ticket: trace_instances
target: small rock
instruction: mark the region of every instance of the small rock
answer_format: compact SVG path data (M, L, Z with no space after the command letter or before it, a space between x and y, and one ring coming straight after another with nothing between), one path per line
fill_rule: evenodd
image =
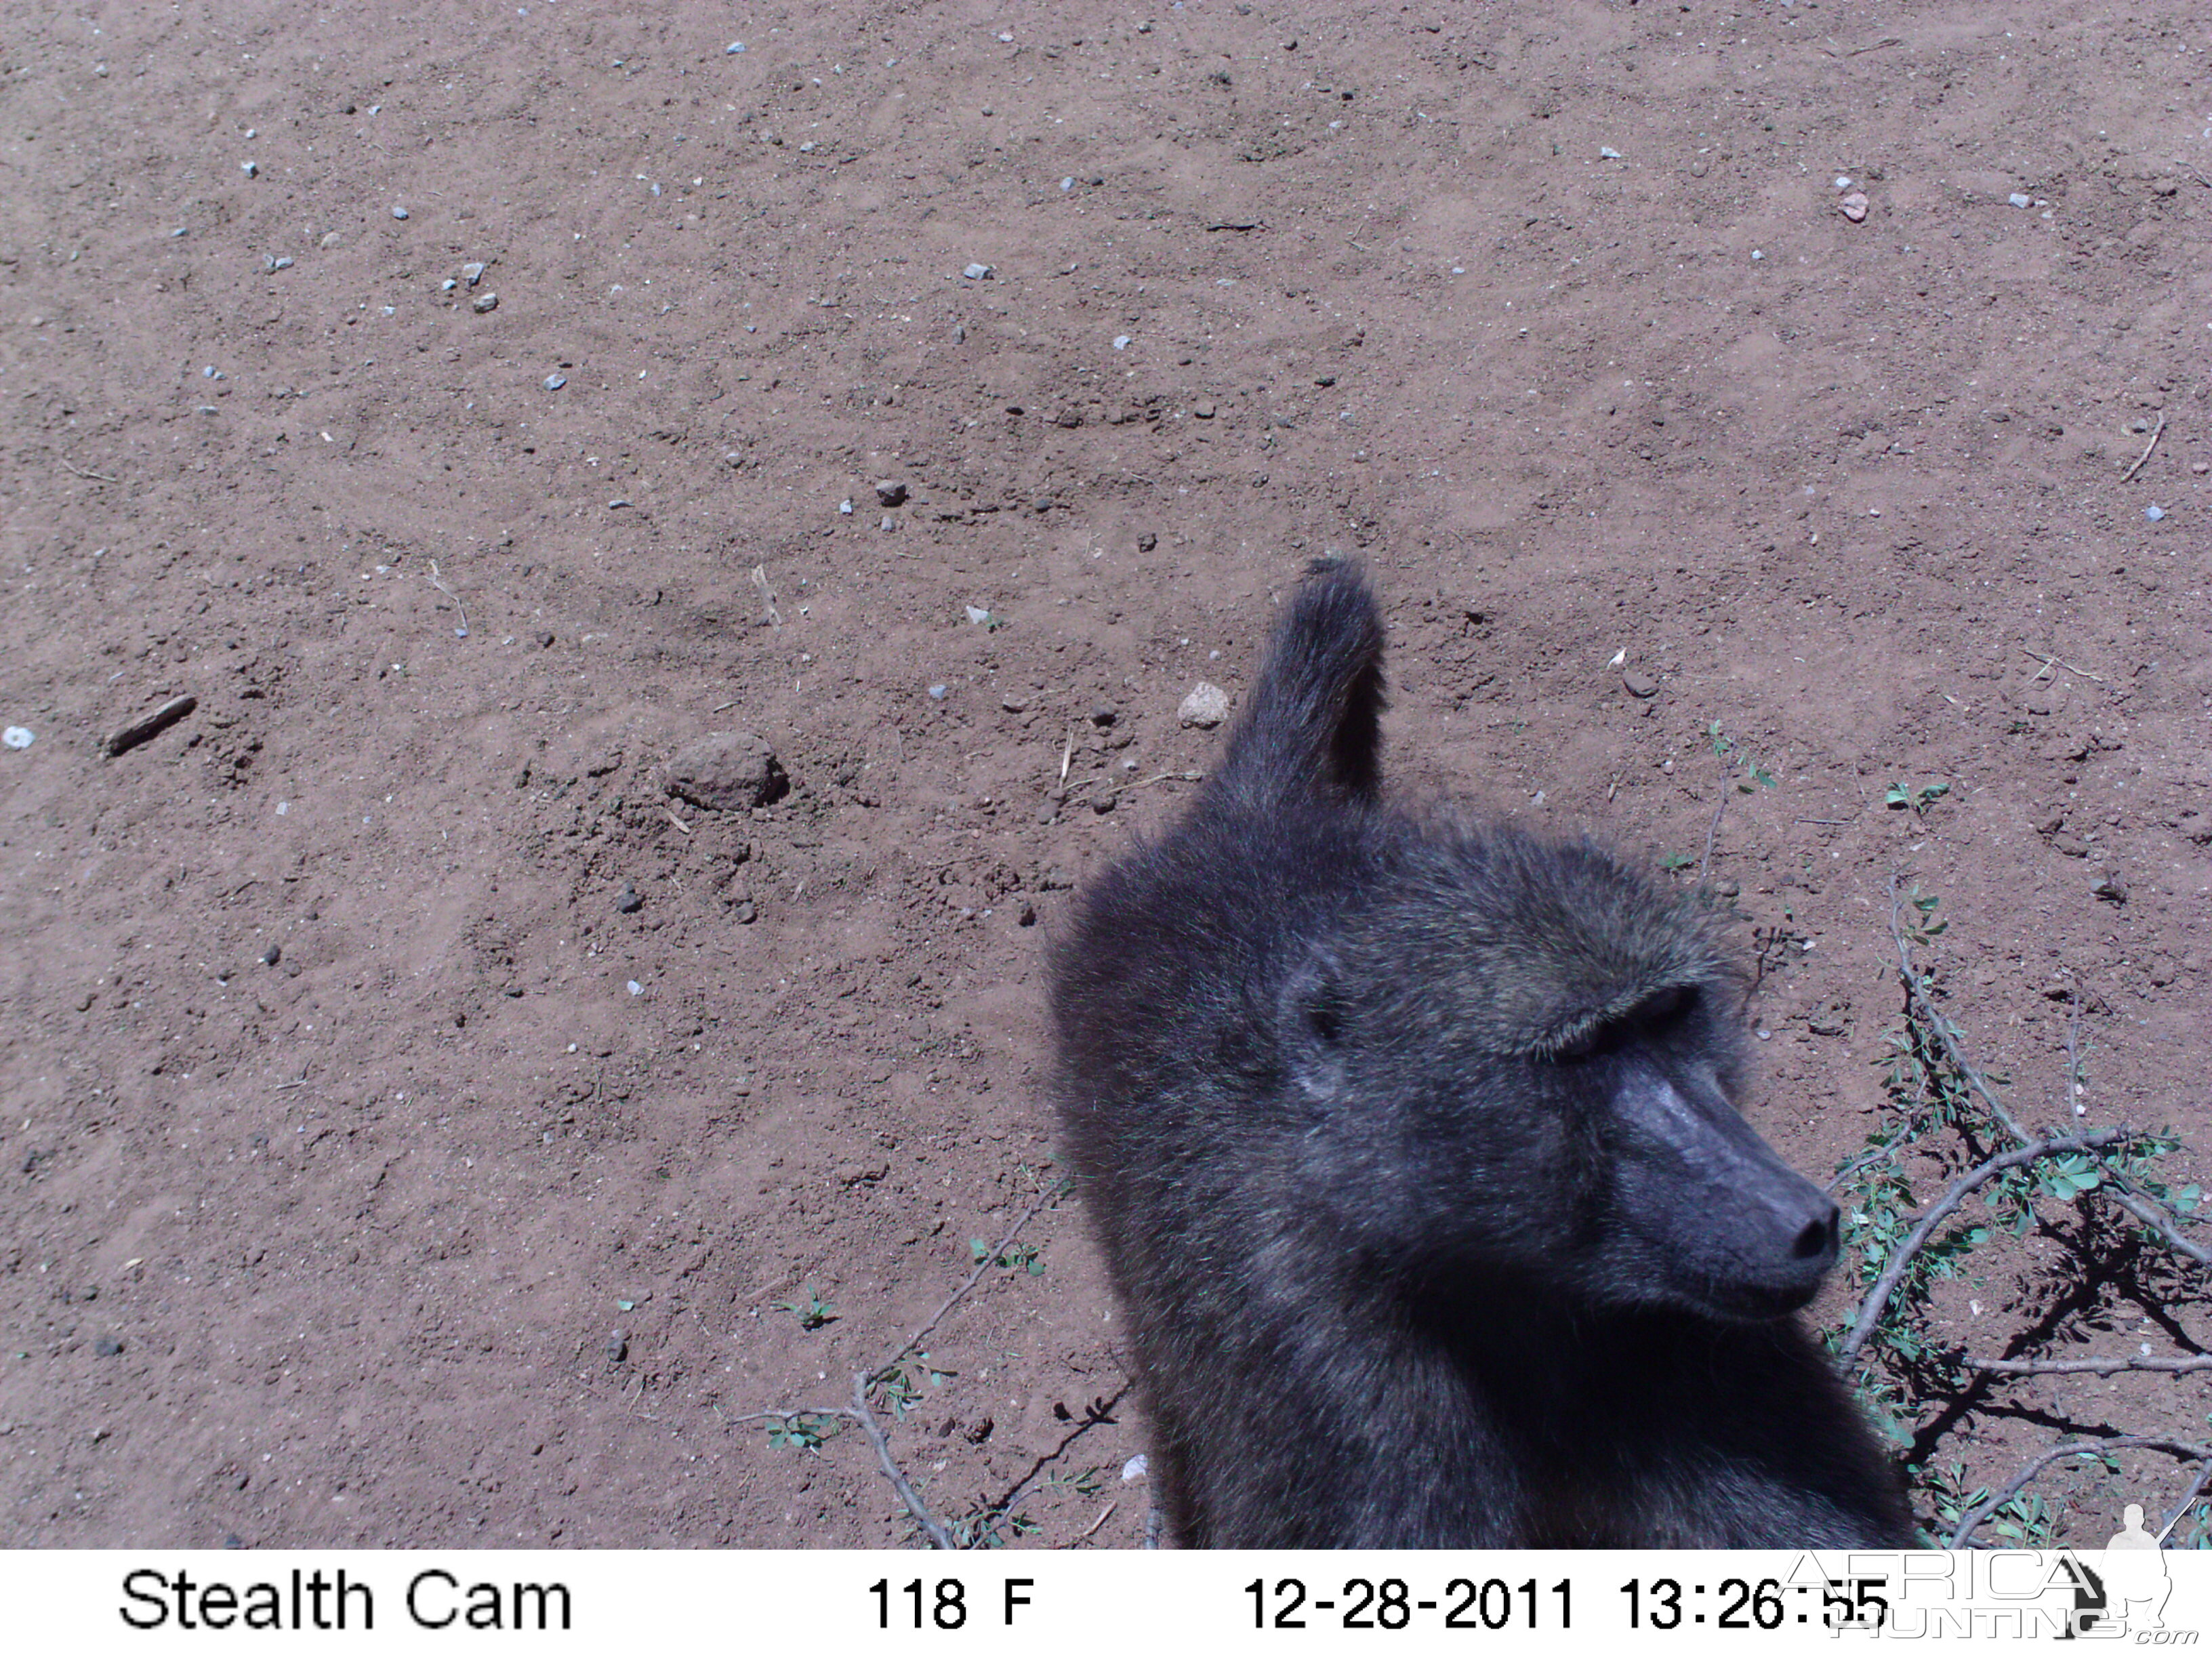
M1117 805L1117 797L1112 792L1105 792L1092 799L1091 804L1094 812L1101 816L1110 814Z
M943 702L947 695L947 686L943 684L933 684L927 688L927 695L933 701Z
M627 994L633 998L642 996L644 988L640 981L633 979L626 982Z
M35 740L35 735L30 729L21 726L12 726L5 728L4 733L0 733L0 741L10 749L21 750L29 748Z
M1655 697L1659 689L1657 683L1647 676L1634 671L1627 671L1622 674L1622 685L1633 697L1646 700Z
M1112 348L1117 351L1126 350L1132 343L1132 337L1121 335L1115 337L1112 343Z
M757 920L757 911L755 903L750 898L738 901L732 908L732 913L735 920L741 925L750 925Z
M404 206L395 205L391 210L392 218L396 221L407 221L410 216L410 210Z
M616 901L616 909L623 915L634 914L643 907L644 901L631 882L626 879Z
M1025 902L1019 908L1018 914L1018 924L1024 928L1036 925L1037 914L1033 905Z
M488 313L496 309L499 303L499 295L495 292L487 292L475 297L471 301L471 309L477 314Z
M1006 712L1019 714L1027 711L1030 702L1025 696L1009 692L1001 697L1001 707Z
M2018 192L2013 192L2008 198L2008 204L2016 209L2025 210L2032 206L2032 198L2027 195Z
M1599 153L1601 159L1613 160L1620 160L1624 159L1621 152L1609 146L1601 146Z
M969 281L981 281L992 278L995 273L994 267L981 263L970 263L963 270L963 276Z
M1157 537L1154 533L1147 532L1139 534L1136 539L1137 549L1141 552L1150 552L1157 547Z
M1121 1477L1123 1483L1131 1483L1145 1478L1148 1471L1148 1456L1145 1454L1139 1454L1127 1460L1122 1468Z
M2155 522L2161 521L2166 514L2163 507L2154 503L2144 509L2143 516L2148 521Z
M111 1358L120 1354L124 1350L124 1343L118 1338L112 1335L102 1335L94 1341L94 1349L96 1355L102 1358Z
M546 376L543 383L544 388L549 392L558 391L567 385L567 376L556 373Z
M1178 719L1182 726L1210 729L1218 726L1227 718L1230 704L1227 692L1210 683L1200 681L1179 704Z
M888 508L899 507L907 501L908 494L907 487L902 481L888 480L878 481L873 487L879 506Z
M461 267L461 276L471 288L478 283L488 267L483 262L471 262Z
M2102 900L2117 904L2125 904L2129 896L2128 885L2119 872L2114 870L2107 873L2092 890L2094 896Z
M1194 405L1192 410L1193 417L1202 420L1211 420L1216 416L1216 406L1209 402Z
M617 1364L623 1362L628 1357L627 1333L619 1329L613 1332L606 1341L605 1349L609 1363Z
M536 635L537 641L541 648L550 648L556 643L556 636L553 631L540 629Z
M262 952L259 959L264 965L273 967L280 963L282 957L282 949L279 944L272 942Z
M1863 222L1866 216L1869 206L1869 199L1863 192L1854 191L1841 198L1838 204L1838 210L1852 222Z
M1114 726L1119 717L1118 711L1112 704L1100 704L1093 708L1088 717L1093 726L1102 730Z
M710 811L740 811L767 805L787 793L788 779L769 745L761 738L748 732L717 732L696 740L672 757L663 768L666 793Z

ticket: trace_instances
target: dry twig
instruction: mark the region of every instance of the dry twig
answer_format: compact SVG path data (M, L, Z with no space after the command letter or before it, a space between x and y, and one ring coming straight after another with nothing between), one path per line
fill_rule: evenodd
M2146 463L2166 428L2166 417L2160 412L2146 448L2135 462L2122 477L2120 483L2125 483L2130 481Z
M106 741L106 754L113 758L148 741L194 711L197 706L197 697L188 694L168 700L142 718L121 727Z

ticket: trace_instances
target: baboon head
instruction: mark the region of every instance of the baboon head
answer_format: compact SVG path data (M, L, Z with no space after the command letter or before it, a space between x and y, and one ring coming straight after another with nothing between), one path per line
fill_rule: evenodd
M1741 987L1711 908L1694 896L1665 891L1591 844L1552 844L1517 832L1417 822L1382 805L1382 625L1372 594L1355 568L1322 563L1296 594L1200 812L1227 836L1304 842L1285 907L1302 919L1277 933L1272 1018L1297 1162L1330 1219L1361 1252L1413 1272L1458 1259L1529 1273L1596 1304L1671 1305L1729 1320L1775 1318L1806 1304L1838 1253L1837 1211L1823 1192L1785 1166L1735 1109L1742 1077Z
M1594 847L1548 845L1515 834L1414 836L1388 857L1373 893L1344 914L1287 975L1275 1023L1310 1146L1339 1217L1385 1255L1526 1272L1603 1305L1668 1304L1729 1320L1778 1317L1808 1302L1837 1255L1837 1210L1822 1192L1783 1164L1732 1104L1741 1082L1741 980L1723 952L1712 915L1695 900L1663 893Z

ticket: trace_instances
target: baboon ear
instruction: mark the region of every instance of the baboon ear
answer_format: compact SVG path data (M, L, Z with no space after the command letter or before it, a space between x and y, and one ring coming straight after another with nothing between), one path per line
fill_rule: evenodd
M1283 1055L1293 1079L1303 1091L1315 1099L1329 1099L1338 1094L1343 1081L1346 1008L1339 965L1325 949L1314 947L1285 981L1278 996L1277 1026Z

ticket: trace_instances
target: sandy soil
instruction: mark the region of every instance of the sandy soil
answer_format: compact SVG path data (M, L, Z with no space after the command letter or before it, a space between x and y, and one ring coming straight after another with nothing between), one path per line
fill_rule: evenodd
M1947 1006L2033 1121L2063 1121L2069 1013L2078 1011L2092 1117L2179 1127L2204 1174L2211 813L2212 67L2201 7L1815 3L1386 7L805 5L646 21L596 0L473 7L130 6L15 10L0 40L0 720L35 734L0 764L0 1540L10 1545L872 1545L913 1535L860 1435L779 1447L748 1413L843 1401L1057 1176L1041 1079L1040 955L1084 875L1176 808L1219 738L1176 715L1198 680L1240 693L1279 598L1313 555L1358 553L1387 591L1399 785L1695 865L1723 799L1711 873L1771 942L1754 1121L1802 1167L1826 1170L1860 1143L1881 1099L1893 872L1942 896ZM937 1330L894 1448L948 1521L1014 1490L1032 1542L1127 1547L1143 1533L1142 1426L1078 1200L1044 1210ZM1954 1425L1972 1480L1999 1477L2068 1424L2204 1431L2202 1380L2134 1377L1983 1393ZM772 805L716 811L667 796L668 763L712 732L764 738L790 781ZM2123 1497L2172 1501L2185 1476L2159 1459L2057 1485L2069 1535L2104 1537ZM2045 1295L2027 1272L1944 1304L1970 1345ZM2124 1299L2104 1341L2201 1345L2204 1309L2160 1297L2167 1328ZM106 737L183 694L194 713L118 757Z

